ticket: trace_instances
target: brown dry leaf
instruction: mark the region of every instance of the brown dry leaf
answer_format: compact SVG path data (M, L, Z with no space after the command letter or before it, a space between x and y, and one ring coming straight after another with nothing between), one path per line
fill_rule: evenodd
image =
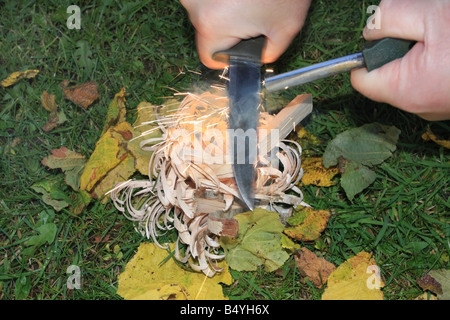
M339 169L336 167L325 168L322 162L322 158L318 157L312 157L310 158L302 159L302 167L304 172L301 181L305 185L314 185L323 187L327 187L335 185L336 183L332 181L333 177L339 173Z
M48 121L42 128L43 131L48 132L55 128L58 125L63 123L67 120L63 112L58 113L57 108L58 110L58 107L55 101L55 95L51 94L49 94L45 91L44 90L41 96L41 103L44 109L45 109L50 112L49 119Z
M10 74L7 78L1 81L1 86L6 87L13 85L22 79L27 79L34 78L39 72L39 70L33 69L32 70L28 70L21 72L14 72Z
M435 279L428 274L421 278L417 279L417 283L424 291L428 290L437 294L438 294L442 295L443 291L442 290L442 285Z
M93 81L87 82L71 87L67 87L68 80L64 80L61 86L64 92L64 97L70 100L76 104L81 106L86 109L99 97L97 84Z
M294 239L301 241L313 241L317 239L321 234L326 227L329 219L331 215L331 212L326 210L314 210L314 208L298 206L294 211L293 215L287 219L288 224L292 226L284 229L284 233L288 236Z
M360 253L344 262L328 277L327 286L322 296L322 300L384 300L383 292L379 289L384 286L384 284L380 275L379 269L371 255L366 252L360 252Z
M41 103L44 108L45 109L51 113L56 113L57 110L57 106L55 100L55 95L51 94L49 94L44 90L41 95Z
M323 284L325 284L329 276L336 268L333 264L322 258L317 257L314 253L307 249L308 248L303 247L298 253L294 255L295 260L297 268L302 276L307 277L317 288L321 288Z
M169 252L160 248L156 244L150 243L141 243L137 252L130 262L126 265L125 270L118 278L118 288L117 293L124 298L129 300L225 300L222 287L219 283L230 285L233 281L225 263L221 266L225 269L220 273L211 278L207 277L202 273L188 271L182 268L171 258L167 259ZM174 248L176 244L168 244L170 248Z
M450 141L448 140L441 139L437 137L436 136L431 130L430 127L428 127L426 132L422 135L422 139L426 141L430 141L430 140L441 146L446 147L444 148L450 149Z

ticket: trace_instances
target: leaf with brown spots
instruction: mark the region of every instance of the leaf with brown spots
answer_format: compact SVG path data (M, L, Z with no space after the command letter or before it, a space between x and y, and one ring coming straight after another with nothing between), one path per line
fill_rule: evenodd
M28 70L21 72L14 72L10 74L7 78L1 81L1 85L4 87L8 87L15 84L16 83L20 80L23 79L27 79L34 78L39 72L39 70L33 69L32 70Z
M288 224L292 226L284 229L284 233L288 236L299 241L313 241L320 237L321 234L326 227L329 219L331 215L330 211L324 210L315 210L309 207L305 207L299 206L294 211L293 215L287 219Z
M100 198L108 191L114 187L116 183L121 182L127 179L135 172L134 161L134 157L125 149L126 141L123 137L128 138L132 137L131 133L132 129L131 125L127 122L122 122L111 128L98 140L94 151L88 161L81 176L81 180L80 189L90 192L92 196Z
M301 180L304 185L314 185L323 187L327 187L335 185L336 183L332 181L333 177L339 173L339 169L336 167L325 168L322 163L322 158L318 157L312 157L310 158L302 159L302 167L304 172Z
M73 190L78 191L80 186L80 177L85 165L87 161L84 156L76 152L70 150L63 146L62 148L56 149L51 150L51 155L44 158L41 162L44 165L52 169L61 169L65 174L65 181Z

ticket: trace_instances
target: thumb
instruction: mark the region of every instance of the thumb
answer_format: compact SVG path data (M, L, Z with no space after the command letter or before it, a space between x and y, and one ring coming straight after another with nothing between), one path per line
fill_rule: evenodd
M417 43L402 59L398 59L370 72L363 68L353 70L351 74L351 81L353 88L374 101L390 104L404 110L415 112L421 107L417 105L419 101L414 93L423 85L424 78L418 74L418 70L424 69L423 62L425 47L423 43Z

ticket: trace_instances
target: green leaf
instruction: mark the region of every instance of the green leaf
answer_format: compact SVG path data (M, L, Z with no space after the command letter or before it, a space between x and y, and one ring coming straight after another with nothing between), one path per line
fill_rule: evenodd
M328 168L338 164L339 157L356 163L370 166L379 164L392 155L392 153L396 148L396 144L401 131L394 126L388 126L375 123L362 125L361 127L348 130L338 135L328 144L323 157L323 165Z
M80 186L80 178L84 168L87 161L84 156L76 152L70 150L63 146L62 148L56 149L51 150L51 154L43 159L41 163L46 166L52 169L61 169L65 174L65 181L73 190L78 191Z
M289 256L286 251L282 249L281 237L284 226L279 220L279 214L261 209L256 209L253 211L239 214L234 217L239 222L239 229L237 237L221 237L221 244L225 251L227 264L231 268L238 271L255 271L259 266L264 265L266 271L270 272L279 268L287 260Z
M60 200L52 198L51 194L58 194L60 197L60 190L64 188L61 185L60 181L54 180L45 180L34 184L31 187L31 189L37 192L43 194L42 199L46 204L52 206L56 211L60 211L65 207L69 206L69 202L65 200Z
M54 240L56 235L57 229L57 228L56 224L52 223L48 223L42 225L35 229L40 233L37 235L33 236L23 244L27 245L25 246L34 246L38 247L46 243L51 244Z
M341 178L341 185L346 193L349 200L353 200L354 196L362 191L374 182L376 178L376 173L362 164L358 164L352 161L345 161L345 164L342 169L343 171Z
M76 42L77 50L75 50L74 55L79 66L83 69L83 73L85 77L88 77L91 73L95 65L93 60L91 59L92 55L92 51L90 50L88 41L84 40L80 40Z
M83 190L79 192L74 192L72 195L70 212L77 215L81 213L84 209L90 202L92 198L91 198L90 194Z
M31 288L31 282L29 278L25 276L22 276L17 279L15 283L15 287L14 292L16 301L17 300L21 300L27 298L30 292Z

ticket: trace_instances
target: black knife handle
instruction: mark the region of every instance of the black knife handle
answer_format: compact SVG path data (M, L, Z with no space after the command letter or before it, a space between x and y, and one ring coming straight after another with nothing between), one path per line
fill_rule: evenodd
M222 50L214 53L213 55L213 59L221 62L228 63L231 55L235 59L241 59L258 63L262 62L261 61L262 51L264 47L266 41L265 36L258 36L258 37L242 40L234 46L226 50Z
M415 45L416 41L412 41L408 40L392 38L383 38L383 39L372 41L366 42L363 51L362 51L364 58L366 66L369 72L382 66L394 60L401 58Z

